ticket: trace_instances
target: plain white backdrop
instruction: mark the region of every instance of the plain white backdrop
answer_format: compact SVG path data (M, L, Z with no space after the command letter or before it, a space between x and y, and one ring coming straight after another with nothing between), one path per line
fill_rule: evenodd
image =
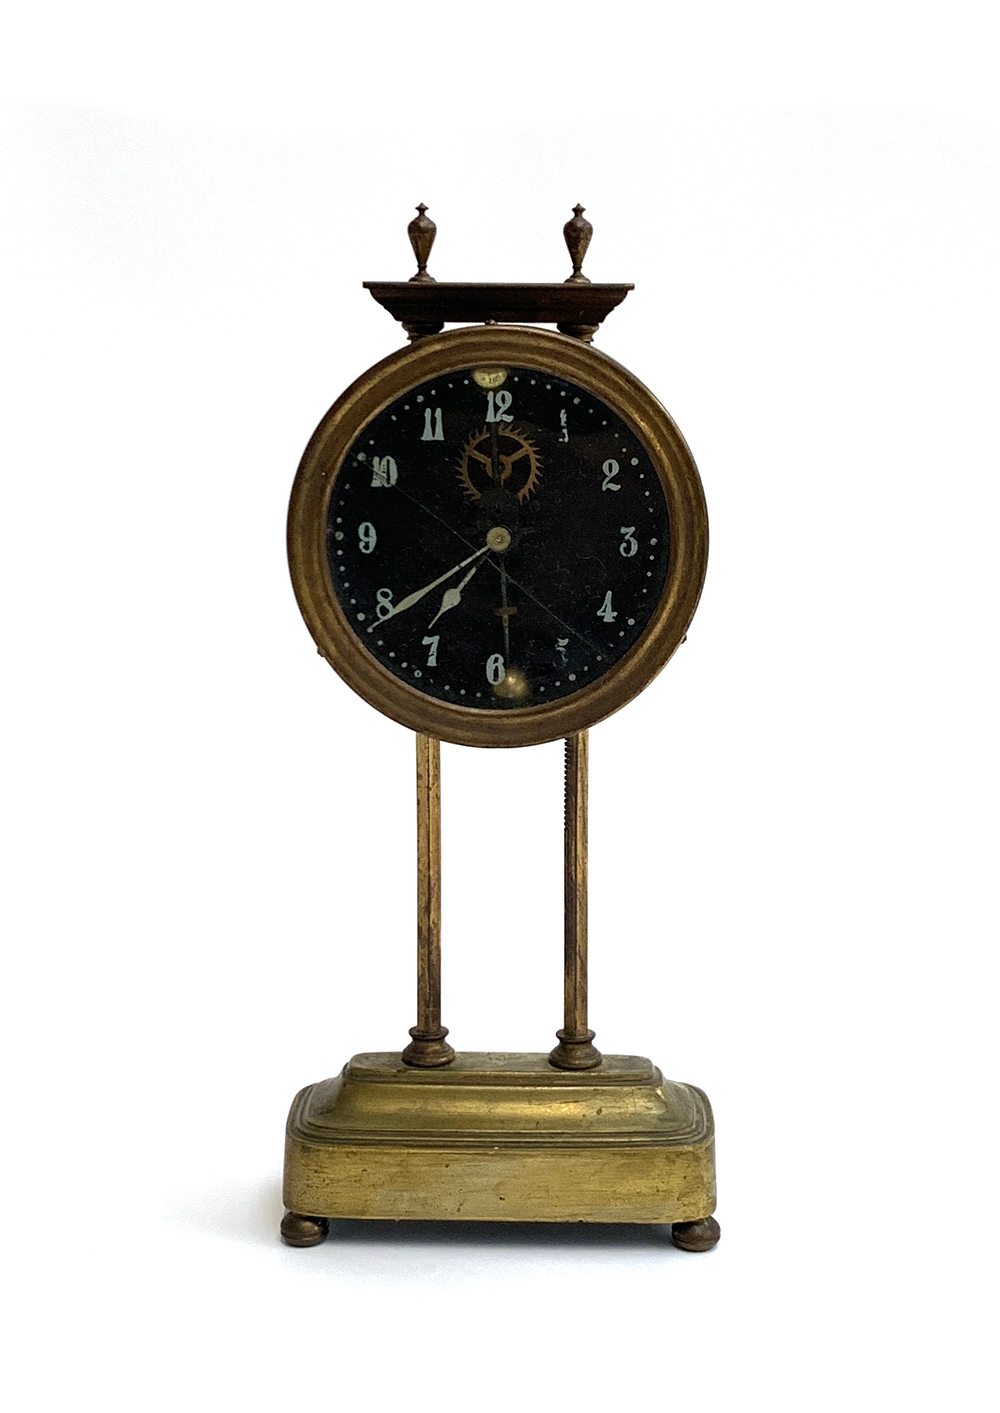
M992 1408L987 1359L996 1279L992 835L995 818L998 128L991 6L976 3L510 4L61 4L42 0L5 18L3 493L8 910L4 1101L9 1408L130 1410L318 1408L699 1407L712 1412ZM690 441L706 486L714 537L706 591L688 642L644 697L592 733L592 1021L603 1049L649 1054L670 1075L705 1087L716 1106L722 1245L708 1257L675 1252L655 1230L344 1229L320 1249L292 1252L277 1243L282 1128L292 1094L360 1050L400 1046L413 1019L413 738L353 697L316 654L295 608L284 560L284 507L299 455L315 423L343 386L402 339L360 284L412 273L404 226L422 199L440 227L431 267L440 279L562 279L568 271L560 229L578 200L594 223L590 277L637 284L597 341L658 393ZM445 1020L461 1048L547 1049L560 1019L560 749L445 752Z

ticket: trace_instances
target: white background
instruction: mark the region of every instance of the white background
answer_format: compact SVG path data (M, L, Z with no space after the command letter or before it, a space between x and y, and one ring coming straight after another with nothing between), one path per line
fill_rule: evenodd
M994 808L997 242L995 55L986 3L457 4L40 3L11 10L4 27L5 325L3 508L10 973L4 1027L5 1255L16 1341L4 1367L11 1409L509 1408L987 1409L994 1254L995 1106L987 1089L993 952L986 873ZM659 393L688 438L703 473L714 531L708 582L688 643L640 701L592 733L592 1019L603 1049L639 1052L711 1094L718 1122L721 1246L708 1257L675 1252L656 1230L346 1229L322 1248L292 1252L276 1242L283 1117L294 1092L360 1050L399 1047L413 1018L412 737L359 702L317 656L298 616L284 566L283 515L295 465L315 422L347 382L401 341L360 281L412 273L405 226L420 199L440 226L431 268L442 279L561 279L569 271L559 229L580 200L594 224L590 277L637 283L598 341ZM506 753L445 749L445 1017L460 1048L548 1049L560 1017L560 749Z

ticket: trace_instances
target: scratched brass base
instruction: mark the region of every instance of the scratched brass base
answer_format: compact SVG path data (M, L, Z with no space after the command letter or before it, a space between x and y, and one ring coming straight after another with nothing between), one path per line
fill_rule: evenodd
M411 1069L394 1053L356 1054L340 1076L307 1087L296 1096L287 1125L284 1200L290 1214L305 1218L435 1219L556 1222L691 1223L709 1217L715 1208L714 1127L708 1098L696 1087L666 1080L647 1058L607 1055L597 1070L556 1071L542 1054L464 1053L443 1070Z

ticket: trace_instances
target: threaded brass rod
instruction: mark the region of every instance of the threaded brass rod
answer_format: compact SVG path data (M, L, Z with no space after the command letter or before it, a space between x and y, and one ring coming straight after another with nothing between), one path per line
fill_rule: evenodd
M588 956L587 908L588 894L588 839L587 826L589 737L585 731L565 739L564 891L564 1028L556 1033L560 1042L550 1055L550 1064L563 1069L591 1069L601 1064L602 1055L593 1045L594 1032L588 1028Z

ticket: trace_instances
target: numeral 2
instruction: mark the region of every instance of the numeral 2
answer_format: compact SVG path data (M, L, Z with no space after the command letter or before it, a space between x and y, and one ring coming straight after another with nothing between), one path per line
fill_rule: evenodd
M614 480L620 469L619 464L615 459L610 458L604 462L602 470L603 470L604 480L601 487L602 491L618 491L622 488Z

